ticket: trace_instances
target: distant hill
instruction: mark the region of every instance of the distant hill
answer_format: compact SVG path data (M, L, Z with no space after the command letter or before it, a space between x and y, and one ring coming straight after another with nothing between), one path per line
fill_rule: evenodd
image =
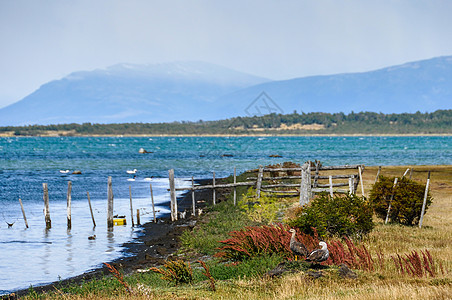
M101 123L144 122L160 122L193 119L197 120L211 116L215 118L213 114L216 107L211 105L218 97L269 80L215 65L202 62L178 62L172 63L149 65L117 64L106 69L73 73L60 80L55 80L41 86L38 90L21 100L0 110L0 125L53 124L92 122Z
M221 98L221 102L227 103L222 110L226 115L234 115L238 107L242 107L242 112L246 107L242 103L248 104L263 91L268 95L277 106L272 112L281 113L290 113L296 110L300 112L326 112L330 113L341 112L345 113L367 111L389 113L397 113L432 112L439 109L452 109L452 56L448 56L413 62L368 72L306 77L288 80L267 82L238 91Z
M0 110L0 126L36 124L90 123L120 123L141 122L150 123L180 121L217 120L240 116L264 115L270 113L312 112L345 113L367 111L390 113L432 112L439 109L452 109L452 56L419 61L368 72L305 77L281 81L273 81L203 62L182 62L151 65L120 64L102 70L75 72L60 80L56 80L43 85L38 90L21 100Z

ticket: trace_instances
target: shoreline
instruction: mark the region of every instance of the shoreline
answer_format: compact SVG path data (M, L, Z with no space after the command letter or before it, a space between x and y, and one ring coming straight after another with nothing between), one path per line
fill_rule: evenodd
M157 224L151 221L140 225L141 233L135 238L121 245L124 249L121 252L121 257L111 261L106 262L125 274L130 274L139 270L161 265L177 251L180 247L180 243L179 238L183 231L192 229L196 224L198 217L193 217L190 212L192 205L191 192L187 191L178 197L178 211L187 211L187 218L172 222L168 213L157 219ZM98 279L111 274L106 266L104 265L74 276L58 281L52 282L37 286L33 286L33 290L39 293L53 291L61 286L65 286L73 284L79 284L94 279ZM12 292L12 293L0 296L0 299L16 299L29 293L29 288L24 288ZM212 198L212 190L196 190L195 195L196 199L207 199ZM199 179L195 183L206 184L210 184L212 179ZM197 204L197 208L203 208L206 204ZM169 202L163 204L170 206ZM219 183L222 179L217 179ZM219 195L217 190L217 200Z
M0 138L9 137L425 137L435 137L452 136L452 133L408 133L404 134L400 133L372 133L368 134L364 133L351 133L347 134L325 133L319 133L293 134L289 133L285 134L284 133L278 134L267 133L245 134L124 134L120 135L114 134L93 134L85 135L71 134L72 135L59 134L26 135L21 135L17 136L12 133L0 133Z

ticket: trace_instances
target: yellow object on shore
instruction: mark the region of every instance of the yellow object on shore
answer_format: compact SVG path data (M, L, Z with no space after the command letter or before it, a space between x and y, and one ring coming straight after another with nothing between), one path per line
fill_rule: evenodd
M126 223L126 219L125 217L123 218L114 218L113 220L114 226L119 226L128 224Z

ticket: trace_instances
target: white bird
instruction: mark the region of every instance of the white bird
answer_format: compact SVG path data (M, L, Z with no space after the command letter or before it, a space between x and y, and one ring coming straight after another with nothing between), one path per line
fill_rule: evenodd
M132 178L127 179L127 181L135 181L136 180L136 176L135 176Z
M59 170L60 173L65 174L69 173L71 171L69 170Z
M152 181L152 178L151 177L147 177L142 180L146 181Z
M126 172L129 174L135 174L137 171L137 169L133 169L135 170L127 170Z
M321 249L317 249L313 251L307 256L306 261L318 263L322 262L328 259L329 255L329 252L327 248L327 244L323 241L318 244L322 247Z

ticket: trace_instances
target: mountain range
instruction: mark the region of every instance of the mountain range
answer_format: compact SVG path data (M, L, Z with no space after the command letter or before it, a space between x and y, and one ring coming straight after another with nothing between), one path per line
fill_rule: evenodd
M94 123L113 123L142 122L149 123L183 121L214 120L240 116L262 115L273 112L280 113L290 113L295 110L299 112L354 112L367 111L390 113L415 112L430 112L440 109L450 109L452 101L452 55L403 64L367 72L305 77L276 81L240 72L216 65L203 62L179 62L147 65L121 64L98 70L75 72L59 80L55 80L43 85L37 90L23 99L0 110L0 126L12 126L33 124Z

